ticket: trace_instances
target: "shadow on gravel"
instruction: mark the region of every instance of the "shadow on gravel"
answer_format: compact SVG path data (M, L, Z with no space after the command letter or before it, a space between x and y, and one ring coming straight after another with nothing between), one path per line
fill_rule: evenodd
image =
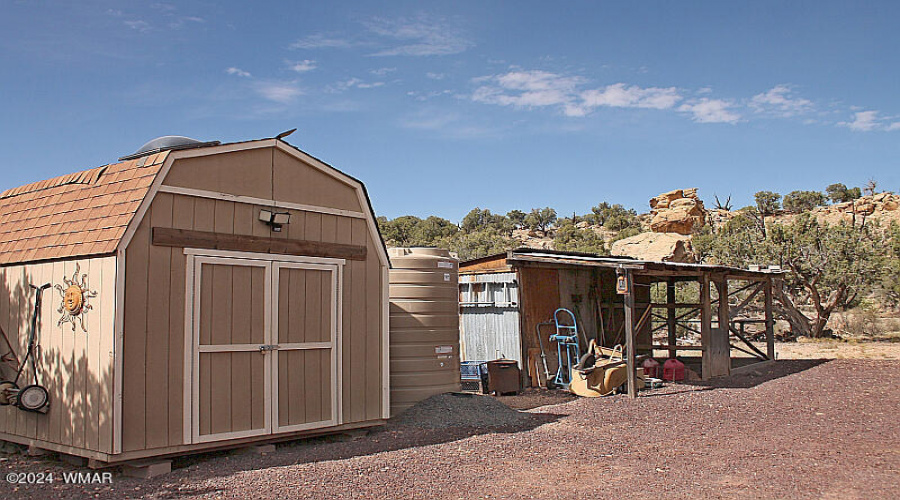
M338 434L288 442L279 444L275 453L264 455L242 455L223 451L173 458L173 476L178 473L189 474L192 483L201 483L205 479L232 475L239 472L318 462L347 460L352 458L446 443L484 434L513 434L532 430L542 425L556 421L564 415L523 413L509 408L491 397L454 394L446 394L427 399L380 427L365 432ZM154 488L148 484L143 491L154 490L165 498L178 498L207 493L200 484L196 488L181 486L174 492L164 487ZM184 470L195 465L194 470Z
M749 371L727 377L720 377L705 381L696 381L684 382L684 384L712 389L719 388L751 388L770 381L805 371L830 361L826 359L791 359L787 360L779 360L774 363L770 363L755 369L750 368Z

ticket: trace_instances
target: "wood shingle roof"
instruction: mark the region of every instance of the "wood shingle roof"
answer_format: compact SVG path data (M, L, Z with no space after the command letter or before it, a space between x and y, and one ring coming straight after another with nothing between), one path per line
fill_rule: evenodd
M169 151L69 174L11 189L0 194L0 265L114 253L121 239L161 169Z

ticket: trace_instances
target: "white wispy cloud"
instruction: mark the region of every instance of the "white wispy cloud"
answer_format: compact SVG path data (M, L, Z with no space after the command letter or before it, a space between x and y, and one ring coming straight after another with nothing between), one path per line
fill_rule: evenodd
M207 22L204 18L196 16L186 16L180 17L174 19L168 23L168 27L172 29L178 29L182 27L186 24L191 23L201 24Z
M400 44L380 50L372 55L377 56L428 56L457 54L463 52L472 47L474 43L465 38L461 30L453 26L453 21L445 19L434 19L421 15L414 18L401 18L395 19L375 18L366 23L370 32L383 38L394 40Z
M475 83L484 83L472 93L471 99L477 102L507 106L530 108L535 107L560 106L567 115L574 116L581 116L584 112L576 106L577 86L585 81L581 77L573 76L565 76L549 72L537 70L529 71L512 71L506 74L475 78Z
M407 96L411 97L418 101L426 101L435 98L443 96L453 95L454 93L452 90L446 89L445 90L431 91L428 92L410 91L407 92Z
M583 77L562 75L545 71L533 70L531 71L512 71L505 74L477 78L473 81L481 85L471 95L473 101L507 106L522 107L558 107L565 115L575 117L584 116L594 109L600 107L616 107L662 109L671 109L682 99L676 88L643 87L618 83L595 89L579 90L586 81Z
M114 18L124 19L122 23L133 30L143 33L155 32L162 29L177 30L189 23L201 24L206 22L205 18L195 15L181 15L176 6L168 3L153 3L148 6L151 12L145 11L139 14L111 8L106 10L105 14Z
M226 73L231 75L248 78L253 76L248 72L236 67L230 67L226 69Z
M750 107L759 113L767 113L787 118L813 110L813 104L810 100L793 96L792 88L789 85L781 84L774 87L766 92L755 95L750 102Z
M288 104L294 102L296 98L303 94L303 91L297 86L296 82L287 82L270 81L266 82L258 82L254 88L257 93L265 99L283 104Z
M288 65L291 70L299 73L311 71L316 69L317 65L315 60L304 60L300 61L296 61L288 62Z
M325 34L313 34L296 41L289 45L289 49L314 49L331 48L344 49L353 47L359 44L349 39L338 36Z
M375 52L370 56L434 56L458 54L474 46L473 42L466 37L457 20L422 14L414 17L389 18L377 17L362 21L363 29L355 31L351 34L330 32L310 34L290 44L289 49L313 50L318 49L347 49L363 47L375 48Z
M444 73L428 72L427 71L426 76L426 77L433 80L443 80L446 76Z
M854 114L854 119L850 121L839 122L838 125L847 127L855 131L871 131L882 128L882 121L878 111L869 110L867 111L859 111ZM894 125L893 124L887 128L889 129Z
M396 71L398 69L395 67L381 67L383 68L379 68L371 70L370 69L370 73L377 76L384 76L388 74Z
M654 86L645 87L622 82L589 89L587 80L581 76L538 70L526 70L513 67L507 72L470 79L475 89L470 95L457 95L481 103L525 109L553 109L568 117L583 117L602 108L624 108L669 110L687 114L695 123L739 123L755 115L785 119L794 119L804 124L834 124L856 131L900 131L900 123L897 116L884 115L877 111L850 106L818 105L813 100L799 96L790 84L779 84L749 97L713 97L713 88L705 87L695 90ZM826 113L842 112L852 111L852 119L840 122L821 118ZM430 97L420 93L409 94L420 101Z
M624 83L617 83L603 88L584 91L581 95L583 105L590 108L599 106L665 109L673 108L682 98L675 87L662 88L656 87L643 88L633 85L629 86Z
M719 99L701 98L682 105L678 107L679 111L691 114L693 121L700 123L737 123L741 118L740 114L732 109L736 106L730 101Z
M371 82L367 82L361 79L354 77L337 82L331 86L330 91L339 93L346 91L352 88L363 89L377 88L385 85L385 83L381 81Z

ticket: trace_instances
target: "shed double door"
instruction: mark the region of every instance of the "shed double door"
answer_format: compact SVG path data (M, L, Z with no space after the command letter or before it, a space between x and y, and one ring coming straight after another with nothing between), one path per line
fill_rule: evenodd
M338 345L340 302L338 287L340 270L338 264L327 264L197 256L193 260L193 321L191 433L192 442L196 443L280 433L335 425L339 422Z

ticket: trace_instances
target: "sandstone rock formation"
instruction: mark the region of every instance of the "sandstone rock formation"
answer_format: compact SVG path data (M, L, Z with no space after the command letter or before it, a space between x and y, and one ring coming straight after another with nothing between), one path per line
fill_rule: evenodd
M553 237L541 231L534 231L527 229L518 229L513 231L512 237L519 242L521 246L530 248L547 249L553 249Z
M626 256L644 260L672 262L683 262L692 263L697 261L691 242L690 236L673 233L654 233L643 233L614 242L610 248L612 256Z
M652 217L650 224L651 231L658 233L675 233L683 235L690 235L698 228L703 226L705 222L706 211L702 202L697 195L697 188L677 190L664 193L650 200L651 213Z
M818 221L831 224L836 224L842 221L860 223L864 220L869 221L876 221L886 227L893 221L900 222L900 195L887 192L864 196L850 202L845 202L816 208L810 212ZM797 215L792 214L784 219L790 220Z

